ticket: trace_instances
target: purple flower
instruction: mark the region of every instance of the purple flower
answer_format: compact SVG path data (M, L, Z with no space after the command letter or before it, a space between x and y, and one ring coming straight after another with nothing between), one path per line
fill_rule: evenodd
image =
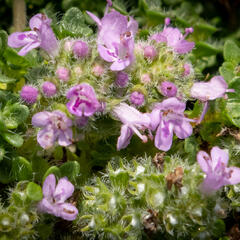
M130 100L131 104L133 104L137 106L139 106L143 105L144 101L144 96L141 92L135 91L133 92L132 92L130 96Z
M73 52L76 57L83 58L87 56L89 51L87 43L86 43L82 41L78 40L79 41L74 42L73 47Z
M171 82L165 81L161 83L160 88L160 92L161 92L163 96L170 97L175 97L177 93L177 87Z
M208 100L214 100L221 97L226 97L226 93L229 92L234 92L234 89L228 89L228 85L227 84L222 76L215 76L208 82L204 82L194 83L194 84L191 89L191 95L192 97L204 102L204 108L202 113L197 123L200 123L203 119L207 111L208 107Z
M38 90L36 88L29 85L24 85L20 93L20 96L22 100L29 104L32 104L36 102L37 100L38 94Z
M123 15L116 11L111 12L106 14L101 20L93 14L89 12L87 12L90 17L97 23L99 29L97 42L98 44L98 51L100 55L104 60L108 62L112 62L110 69L113 71L120 71L124 69L131 64L134 60L134 37L138 29L138 25L136 21L131 18L129 23L127 17Z
M151 82L151 78L149 74L146 73L142 75L140 81L142 82L140 83L147 84Z
M124 72L121 71L117 73L117 78L115 82L117 86L122 88L127 86L127 84L129 80L128 74Z
M156 58L157 53L156 49L152 46L146 46L144 49L144 57L151 60L154 60L155 56Z
M191 64L187 63L185 63L183 67L184 69L184 73L183 74L184 76L188 76L192 71L193 73L193 69Z
M231 185L240 183L240 168L234 167L227 167L229 157L228 155L228 151L223 150L216 146L212 148L211 153L211 157L205 152L204 151L200 151L197 155L197 160L201 168L206 175L205 179L201 185L201 191L206 194L210 194L213 193L223 186L227 185Z
M171 147L172 143L173 133L175 133L178 138L183 139L189 137L192 133L192 125L188 122L194 122L194 120L189 119L184 116L184 111L187 104L180 102L177 98L173 97L167 99L160 103L155 106L154 110L150 113L151 123L151 129L154 130L157 128L155 139L155 146L159 149L163 151L168 151Z
M149 128L150 124L150 119L148 115L140 112L133 107L130 106L124 103L121 103L121 104L113 109L113 112L116 116L123 124L121 128L121 134L118 139L117 146L117 150L120 150L127 147L134 132L144 143L148 141L148 139L146 135L142 135L139 130L145 131L144 130Z
M79 117L84 117L82 116L88 117L92 116L96 111L98 111L101 106L96 97L95 91L94 90L92 86L86 83L82 83L82 84L77 85L69 89L66 97L70 100L67 104L67 107L70 113Z
M51 82L47 81L43 83L42 86L42 90L45 96L47 97L51 97L55 95L57 91L57 89L55 85L56 84L54 84Z
M227 84L222 76L215 76L208 82L202 82L194 83L194 84L191 89L191 96L204 102L210 100L214 100L217 98L224 97L227 91L228 92L232 92L235 90L231 89L228 89L228 85Z
M58 51L58 43L56 38L50 26L51 22L51 19L47 18L47 16L43 14L37 14L30 19L29 24L30 27L32 31L20 32L16 32L12 34L8 37L8 44L10 47L17 48L24 47L17 53L22 56L23 56L33 49L39 47L45 50L48 54L52 56L56 56Z
M63 112L56 110L57 111L49 112L46 111L37 113L32 117L32 124L33 126L43 128L38 132L37 136L37 140L41 147L45 149L47 149L53 146L55 141L58 141L58 144L62 146L67 146L71 144L72 144L72 132L71 125L72 127L72 122Z
M65 82L69 80L70 76L70 73L68 69L64 67L59 67L56 72L57 77L61 80L65 81Z
M168 17L165 21L165 24L164 29L162 32L155 34L151 37L151 39L156 41L157 42L166 42L166 43L168 47L172 47L176 53L177 52L179 54L184 54L189 52L194 48L195 44L194 42L190 42L186 40L185 39L188 34L193 32L193 28L187 28L185 29L185 33L183 36L182 34L178 28L166 27L170 24L170 20Z
M74 191L74 187L72 183L66 178L68 177L60 178L56 187L56 180L54 175L52 174L51 174L46 177L42 189L44 198L38 203L38 210L41 212L45 212L57 216L55 217L60 217L66 220L71 221L75 220L77 216L78 212L78 210L73 204L64 202L70 197L71 197Z

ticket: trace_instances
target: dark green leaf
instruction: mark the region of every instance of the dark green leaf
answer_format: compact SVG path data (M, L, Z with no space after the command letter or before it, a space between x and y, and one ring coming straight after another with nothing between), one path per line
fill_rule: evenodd
M236 64L240 62L240 49L236 44L236 43L231 40L227 40L224 45L224 58L225 60L233 63Z
M32 167L31 165L25 158L21 157L17 157L13 159L12 164L12 172L14 176L17 181L26 180L31 180L32 176Z
M75 180L78 175L79 175L80 171L80 166L78 162L76 161L71 161L67 162L60 166L61 176L64 177L66 176L71 181Z
M0 73L0 83L8 83L6 84L10 83L13 83L17 81L16 79L10 78Z

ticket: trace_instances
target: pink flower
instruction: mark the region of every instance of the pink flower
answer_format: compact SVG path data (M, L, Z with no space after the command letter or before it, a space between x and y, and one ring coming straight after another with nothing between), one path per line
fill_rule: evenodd
M50 26L51 22L51 19L47 18L47 16L43 14L37 14L30 19L29 24L31 31L21 32L16 32L11 34L8 38L8 44L10 47L17 48L24 47L17 53L22 56L23 56L33 49L39 47L45 50L48 54L52 56L56 56L58 51L58 43L56 38Z
M55 175L52 174L48 175L43 184L43 188L42 189L44 198L38 203L38 210L41 212L45 212L57 216L55 217L60 217L68 221L72 221L76 219L78 212L78 210L73 204L64 202L70 197L71 197L74 191L74 187L70 181L68 181L67 177L66 177L59 179L57 186L56 184L56 180Z
M56 72L56 74L59 79L63 81L68 81L70 77L70 72L67 68L63 67L59 67Z
M130 106L124 103L121 103L120 105L114 108L113 112L116 116L123 124L121 128L121 134L118 139L117 146L117 150L120 150L127 147L134 132L143 142L147 142L148 139L146 135L142 135L140 131L138 130L144 130L149 128L150 126L150 119L148 115L140 112L133 107Z
M57 111L49 112L46 111L37 113L32 117L32 124L33 126L43 128L38 132L37 136L37 140L41 147L45 149L47 149L53 146L56 140L60 146L67 146L71 144L72 144L72 135L73 135L71 127L72 126L72 122L63 112L56 110Z
M186 118L184 115L184 111L186 107L186 104L180 101L177 98L173 97L169 98L158 104L155 107L150 115L151 121L151 131L157 129L155 139L155 146L159 149L163 151L167 151L171 148L173 136L174 132L178 138L183 139L189 137L192 133L192 125L188 122L194 122L194 120Z
M86 83L82 83L80 84L75 86L69 89L66 97L70 100L67 104L67 107L70 113L79 117L86 116L84 117L89 117L93 115L96 111L98 111L101 106L97 99L95 92L92 86Z
M204 151L200 151L197 155L197 160L201 168L206 175L205 179L201 185L201 191L206 194L212 194L223 186L227 185L231 185L240 183L240 168L234 167L227 167L229 157L228 155L228 151L223 150L216 146L212 148L211 153L211 157L205 152Z
M89 12L87 12L90 17L97 23L99 29L97 42L98 44L98 51L101 57L106 61L113 64L109 67L113 71L120 71L124 69L130 65L134 60L134 37L138 29L138 25L136 21L131 18L128 22L128 18L116 11L111 11L113 12L107 13L107 12L101 20L93 14ZM109 3L107 7L108 10Z
M188 34L193 32L193 28L187 28L185 29L185 33L183 36L182 34L178 28L168 27L167 27L170 23L170 19L168 18L165 19L165 24L164 29L162 32L155 34L151 37L151 39L156 41L157 42L166 42L167 46L173 48L173 50L179 54L184 54L189 52L194 48L195 44L194 42L190 42L184 39L186 38Z
M29 104L34 104L37 100L38 95L38 91L37 88L33 87L29 85L24 85L20 93L20 96L22 100Z

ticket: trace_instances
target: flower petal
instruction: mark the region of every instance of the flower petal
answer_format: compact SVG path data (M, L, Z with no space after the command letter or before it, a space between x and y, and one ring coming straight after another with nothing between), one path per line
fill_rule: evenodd
M195 44L194 42L190 42L186 40L182 40L180 41L174 46L174 50L178 53L180 54L184 54L189 52L194 48Z
M220 160L221 163L224 163L225 167L227 166L229 158L229 155L227 150L220 149L220 148L216 146L212 148L211 152L212 166L214 170Z
M54 193L54 198L58 204L61 203L66 202L64 201L71 197L74 191L74 187L72 183L66 178L68 177L64 177L59 180Z
M45 149L48 149L52 147L53 146L56 139L56 135L54 131L51 127L47 127L49 128L45 128L39 131L37 135L37 140L41 147Z
M96 22L99 28L100 28L102 24L101 25L101 20L95 15L92 13L88 11L85 12L94 20L92 21L95 21Z
M66 129L65 131L61 131L61 132L58 137L58 144L61 146L70 146L68 145L72 144L72 140L73 136L72 129L70 128Z
M46 111L42 112L40 112L35 114L32 118L32 125L36 127L44 127L50 123L50 119L49 119L51 115L51 113Z
M99 44L98 47L98 51L100 55L105 61L109 62L113 62L114 60L114 59L109 53L109 49L108 49L103 46Z
M118 60L114 62L113 63L110 67L111 70L114 71L120 71L124 69L130 65L130 59L126 59L124 60Z
M37 207L38 211L50 214L55 215L55 205L53 204L50 203L52 202L49 202L47 198L42 199L40 202L39 202Z
M8 44L10 47L17 48L24 46L30 43L35 41L36 40L38 36L36 32L34 31L28 31L24 32L16 32L11 34L8 38Z
M40 46L40 42L38 41L34 41L36 42L31 42L24 46L18 53L18 55L23 56L24 56L30 51L35 48L39 47Z
M203 172L208 173L210 171L212 162L210 156L204 151L199 151L197 155L197 160L200 166L203 171Z
M60 210L58 214L60 215L58 216L68 221L72 221L75 220L78 214L78 209L73 205L69 203L65 203L61 204L61 210L59 209Z
M43 185L42 189L44 197L47 198L52 198L55 190L56 184L56 179L54 174L51 174L46 177L44 182Z
M176 135L179 139L184 139L190 136L191 135L193 130L191 124L187 121L183 120L181 121L177 121L177 124L174 124L174 131Z
M230 167L226 169L229 170L230 178L228 180L230 185L231 184L236 184L240 183L240 168L236 167Z
M126 125L122 125L121 130L121 134L118 138L117 145L117 150L120 150L127 147L130 142L130 140L133 134L133 131Z
M154 108L153 110L149 115L151 120L150 124L152 132L153 131L155 131L155 130L159 124L161 120L161 116L162 118L160 111L160 109Z
M173 126L172 124L168 122L164 122L164 120L162 120L157 130L155 138L155 146L159 149L163 151L167 151L171 148L173 135Z

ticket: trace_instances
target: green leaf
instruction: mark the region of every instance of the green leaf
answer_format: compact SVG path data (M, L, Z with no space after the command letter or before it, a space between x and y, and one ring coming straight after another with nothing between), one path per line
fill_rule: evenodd
M11 172L11 160L10 162L7 158L3 159L0 163L0 182L4 184L8 184L10 182L14 180L12 174L10 174Z
M43 197L42 191L41 187L37 184L33 182L29 182L31 183L28 183L26 190L26 193L29 199L33 201L40 201Z
M210 56L215 55L222 52L221 49L218 48L208 43L199 41L199 42L196 43L196 46L194 50L193 51L194 54L198 57Z
M43 181L42 179L43 183L44 181L48 175L52 174L56 175L54 176L60 178L61 176L61 172L59 168L55 166L53 166L49 168L45 173L43 177Z
M5 154L5 150L1 145L0 147L0 163L2 161Z
M81 11L78 8L74 7L72 8L70 8L65 14L60 25L60 31L61 37L71 36L73 37L77 37L88 36L92 34L92 30L85 24L85 18Z
M31 65L29 61L27 61L25 57L18 55L17 51L13 49L9 48L7 48L4 53L4 56L8 63L18 66L23 67L27 67Z
M10 144L13 145L13 146L18 148L18 147L22 146L24 140L23 139L20 135L19 135L15 133L6 132L2 133L3 138Z
M0 54L2 55L3 53L7 47L7 43L8 37L7 33L3 30L1 30L0 33Z
M70 161L68 162L67 162L60 166L61 176L63 177L67 176L70 181L74 181L79 175L80 171L80 166L78 162L76 161Z
M164 13L157 11L151 10L147 10L147 16L153 25L154 24L158 24L163 23L165 18L166 18L166 15Z
M230 83L232 80L234 76L234 65L230 62L224 62L222 66L219 69L220 74L222 75L227 83Z
M17 81L16 79L10 78L0 73L0 83L4 83L8 84L9 83L13 83Z
M3 115L5 122L6 125L8 129L12 129L16 128L21 124L27 120L29 114L29 110L27 106L23 105L21 105L18 103L12 104L10 103L5 106L3 111Z
M32 179L32 167L30 163L25 158L21 157L17 157L13 159L12 164L12 172L14 176L17 181L28 180Z
M184 142L184 148L185 152L189 154L189 159L191 163L194 163L196 159L196 154L199 149L197 140L196 139L194 136L189 136L191 137L186 138Z
M235 64L238 64L240 61L240 49L236 44L235 42L231 40L227 40L224 45L224 53L223 51L224 58L225 60L231 62Z

